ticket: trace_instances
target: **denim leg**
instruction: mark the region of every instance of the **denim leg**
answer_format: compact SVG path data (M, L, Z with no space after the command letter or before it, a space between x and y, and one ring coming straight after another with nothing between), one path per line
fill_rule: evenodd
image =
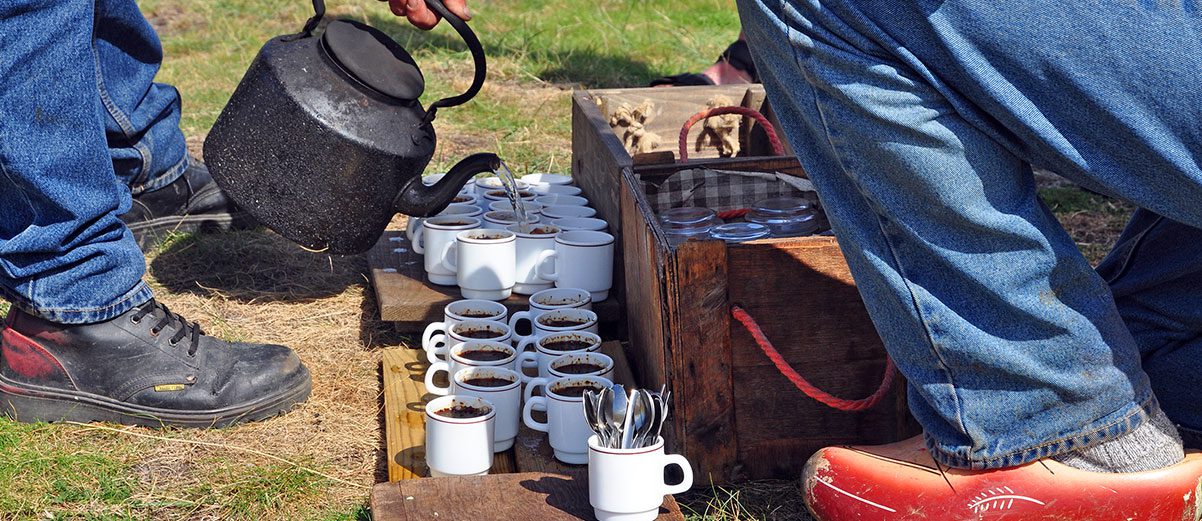
M1151 57L1166 37L1191 50L1190 27L1132 19L1117 8L1037 2L858 2L846 0L739 0L743 25L773 106L820 195L870 313L898 367L910 381L911 410L923 426L933 455L947 465L966 468L1002 468L1056 455L1119 436L1142 422L1156 403L1136 342L1120 315L1105 280L1093 270L1037 194L1028 163L1035 161L1188 222L1202 222L1202 184L1196 157L1201 129L1191 117L1199 106L1195 83L1173 77L1197 72L1202 55ZM1111 24L1136 27L1145 21L1152 31L1169 31L1158 42L1116 42L1114 34L1085 34ZM1126 44L1142 52L1135 61L1091 61L1081 37L1118 49ZM1155 78L1111 86L1117 72L1138 79L1132 68ZM1194 108L1172 113L1175 100Z
M160 188L176 180L187 167L188 157L185 139L179 127L181 103L179 93L173 86L153 82L164 54L157 34L143 16L134 0L96 0L95 39L93 49L100 99L99 115L104 124L110 153L117 176L130 187L135 195Z
M1098 271L1110 284L1119 310L1138 344L1143 357L1143 366L1150 378L1153 389L1167 415L1182 427L1188 444L1202 447L1202 405L1198 399L1198 390L1202 388L1202 371L1199 366L1202 355L1202 229L1186 225L1141 209L1136 212L1111 254L1099 265Z
M109 319L151 298L151 291L141 280L146 263L131 234L117 216L131 207L130 190L113 175L113 163L105 143L105 129L97 114L102 111L92 45L93 0L10 0L0 4L0 118L0 293L19 307L55 322L84 323Z

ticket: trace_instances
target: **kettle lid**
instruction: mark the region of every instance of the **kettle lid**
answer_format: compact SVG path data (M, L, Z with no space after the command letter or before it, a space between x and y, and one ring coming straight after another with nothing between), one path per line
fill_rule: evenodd
M424 91L424 78L414 60L399 44L378 29L356 21L341 19L329 23L322 37L323 46L334 60L344 71L363 84L387 96L409 102L417 100Z

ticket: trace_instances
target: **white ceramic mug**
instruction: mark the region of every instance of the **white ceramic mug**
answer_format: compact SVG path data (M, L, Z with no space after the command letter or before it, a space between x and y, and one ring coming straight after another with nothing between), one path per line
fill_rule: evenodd
M596 216L596 209L586 206L556 205L554 206L543 206L541 213L546 219L550 220L573 217L590 218Z
M483 196L486 192L499 189L504 191L504 185L499 177L493 176L476 179L473 185L475 195ZM515 187L519 190L529 189L529 184L519 179L515 179Z
M515 282L516 234L506 230L479 229L463 231L456 235L456 242L446 244L441 254L442 264L445 269L455 272L457 283L463 296L470 299L502 300L511 296Z
M544 252L540 257L538 268L539 277L554 281L557 287L578 288L589 291L594 302L606 301L613 279L614 237L607 233L592 231L564 231L556 237L556 250L552 252Z
M552 358L548 367L549 376L530 379L521 374L526 381L525 388L523 392L524 400L529 400L534 394L537 388L547 385L550 381L561 378L567 378L581 376L596 376L613 381L614 362L610 357L599 352L586 351L565 354ZM576 373L566 373L557 369L573 364L588 364L598 366L597 370L588 372Z
M522 375L527 384L535 378L550 378L549 367L550 363L562 355L585 352L595 352L599 350L602 342L600 337L594 333L579 331L556 333L544 336L533 341L534 351L524 351L519 347L515 370ZM531 376L526 372L530 369L535 369L535 375ZM576 347L577 343L586 345ZM523 344L523 347L532 344Z
M559 227L564 231L573 231L580 230L605 232L608 228L608 224L605 220L593 217L589 218L574 217L570 218L553 219L550 223Z
M513 205L509 200L491 202L487 211L512 212L513 210ZM525 201L527 202L523 202L523 208L526 212L528 217L532 215L539 215L543 206L536 202Z
M425 349L428 362L433 363L439 361L439 356L445 356L450 348L456 344L483 340L497 342L512 346L514 346L512 330L506 323L497 321L473 319L460 321L448 326L446 332L433 334L428 342L429 347Z
M433 362L427 369L424 379L424 384L427 392L436 395L447 395L453 392L453 383L445 387L438 386L434 381L438 373L446 373L449 383L453 381L453 376L463 369L477 367L490 367L507 369L516 371L516 352L509 344L487 341L475 341L455 344L448 350L447 361L441 361ZM478 360L471 358L473 352L482 351L496 353L498 357L504 355L504 357L490 360Z
M532 321L542 314L552 310L573 308L591 310L592 306L591 294L585 290L573 288L553 288L541 291L530 296L528 310L514 313L509 320L510 327L516 331L517 324L522 320Z
M496 413L495 419L493 453L502 452L511 448L518 433L521 413L521 376L509 369L498 367L468 367L455 372L452 381L452 393L458 396L474 396L485 399L494 406ZM478 379L497 379L510 382L499 386L488 386L473 384Z
M538 260L544 251L553 251L555 247L554 237L559 233L560 229L551 225L541 224L529 226L527 231L521 231L521 227L515 224L505 228L516 235L515 282L513 293L525 295L531 295L540 291L552 288L553 282L538 278L536 270Z
M503 201L507 202L510 201L508 193L503 189L492 189L484 192L478 202L481 207L487 209L491 203ZM520 198L525 202L533 202L537 194L526 189L520 189L518 192Z
M505 322L508 314L508 308L502 304L494 301L475 299L468 299L451 302L444 307L444 314L443 321L430 323L424 330L421 340L422 349L428 352L431 348L436 347L430 342L436 334L444 334L442 342L445 342L445 334L447 329L457 323L468 320L487 320Z
M593 433L584 416L583 397L564 395L565 390L578 386L589 386L596 392L602 388L611 387L612 383L607 379L592 376L555 379L545 386L546 395L533 397L525 402L522 414L524 424L534 430L548 433L548 438L556 459L569 464L584 464L588 462L588 439ZM530 414L536 409L545 410L547 415L547 422L538 422Z
M487 474L492 465L495 415L495 408L486 400L473 396L458 396L450 395L431 400L425 407L426 461L433 477L449 476L480 475ZM482 415L464 418L451 416L447 411L469 408L486 412Z
M582 191L579 187L572 185L538 184L529 186L529 190L540 195L565 195L582 196Z
M599 320L597 314L590 310L574 308L567 308L548 311L537 316L532 322L532 333L528 335L513 334L514 342L520 351L532 345L536 339L553 333L577 331L584 331L599 335Z
M517 215L510 211L491 211L484 214L482 227L486 229L491 229L504 230L509 226L518 224L519 222ZM538 223L541 219L539 214L527 214L526 219L526 224L531 225Z
M478 218L456 216L452 215L431 217L425 220L420 228L416 229L411 240L414 252L424 255L424 266L427 273L428 280L432 283L440 285L455 285L457 281L455 272L443 266L441 259L441 255L446 246L455 242L456 234L462 231L480 228L481 222Z
M584 197L556 194L535 197L534 202L542 206L588 206L588 200Z
M624 449L616 449L601 446L597 436L593 435L587 441L588 451L589 497L598 521L650 521L656 519L665 495L687 492L693 484L692 468L685 457L675 454L665 454L663 437L658 438L655 444L647 447ZM684 477L680 484L668 485L664 482L665 468L674 465L680 467Z
M452 203L436 216L455 216L479 218L484 213L474 204L458 204ZM406 236L412 243L415 233L427 218L413 217L409 217L406 226ZM472 200L474 201L474 195Z
M551 173L531 173L521 177L520 180L527 183L532 186L569 185L573 183L573 179L567 175Z

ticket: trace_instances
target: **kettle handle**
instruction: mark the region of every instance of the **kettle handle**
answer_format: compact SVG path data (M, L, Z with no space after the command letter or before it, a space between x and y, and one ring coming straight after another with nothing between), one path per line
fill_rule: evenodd
M484 51L478 38L465 21L450 12L441 0L425 0L427 5L450 24L463 39L472 55L474 63L474 75L472 84L464 93L454 96L441 99L431 104L427 111L425 122L433 121L437 109L445 107L451 107L463 104L473 98L479 91L483 85L486 75L486 61ZM323 0L314 0L315 3Z
M311 36L314 31L324 16L326 9L325 10L324 0L312 0L315 15L307 20L304 26L300 32L285 39L292 40Z

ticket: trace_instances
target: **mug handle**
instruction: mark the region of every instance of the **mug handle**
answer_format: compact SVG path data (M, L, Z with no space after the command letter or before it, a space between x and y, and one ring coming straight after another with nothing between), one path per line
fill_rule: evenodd
M441 396L445 396L450 394L450 386L444 387L439 387L434 384L434 375L438 372L442 371L448 373L448 379L450 379L449 366L447 362L440 361L432 364L426 371L424 382L427 392Z
M421 343L423 350L429 351L433 346L432 342L436 336L440 336L443 343L445 343L445 336L446 322L433 322L427 326L423 333ZM437 335L435 334L441 330L444 334Z
M406 229L406 237L412 242L414 239L417 230L423 228L422 224L425 218L414 217L410 217L407 224Z
M516 325L519 321L523 319L530 320L530 315L529 311L520 311L510 316L508 323L511 330L516 331ZM514 332L515 338L523 339L527 337L523 336L520 336L515 333Z
M513 332L514 339L517 340L515 348L517 352L521 353L526 351L528 347L534 346L538 339L539 338L537 332L533 331L530 335L518 335Z
M693 474L690 463L684 456L677 454L667 454L664 458L664 468L674 464L680 467L684 476L681 483L670 487L665 491L665 494L678 494L686 492L690 489L693 483Z
M533 430L541 432L549 432L548 423L535 421L531 414L536 404L541 405L545 411L546 405L546 401L545 397L539 396L530 399L524 404L522 414L523 423L528 427ZM688 477L691 485L691 472Z
M537 361L538 353L535 351L518 351L522 354L520 354L516 362L516 368L524 383L528 385L535 379L538 379L537 372L538 363ZM536 373L535 377L527 375L525 371L528 368L533 368Z
M456 252L455 258L457 256L457 242L449 242L443 249L440 255L441 263L443 268L453 272L458 272L456 262L451 260L452 255L452 251Z
M544 267L548 265L547 261L559 258L557 250L544 250L539 256L536 262L536 273L539 278L547 281L554 282L559 279L559 275L555 269L555 262L549 263L550 270L544 270Z
M424 226L419 226L413 233L411 239L411 245L414 252L420 254L425 254L425 249L423 241L424 235Z
M538 377L529 379L526 383L526 386L523 392L523 400L528 401L533 397L533 393L536 387L540 386L544 386L549 383L549 379ZM522 377L525 377L524 373Z
M426 349L427 361L432 364L442 362L438 357L438 355L449 356L449 343L446 334L436 334L431 339L431 344L429 349Z

